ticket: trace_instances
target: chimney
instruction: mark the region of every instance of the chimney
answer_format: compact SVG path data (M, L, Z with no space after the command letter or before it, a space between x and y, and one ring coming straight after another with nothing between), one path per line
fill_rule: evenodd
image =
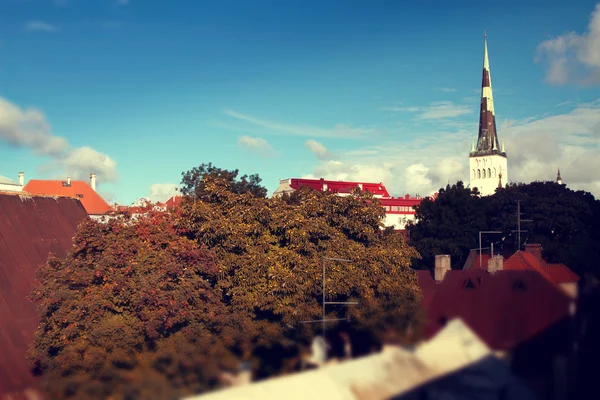
M487 269L489 273L494 273L498 271L502 271L503 269L503 256L499 255L492 257L488 260L488 269Z
M67 185L69 185L70 187L71 183L71 179L69 175L67 178Z
M451 262L450 264L451 259L450 255L435 255L435 265L434 278L436 282L440 282L444 279L445 275L451 268Z
M532 254L538 261L542 261L542 249L541 244L533 243L529 244L525 244L525 251Z
M93 190L96 191L96 175L94 173L90 173L90 185Z
M18 178L19 185L24 186L24 172L20 172L19 171Z

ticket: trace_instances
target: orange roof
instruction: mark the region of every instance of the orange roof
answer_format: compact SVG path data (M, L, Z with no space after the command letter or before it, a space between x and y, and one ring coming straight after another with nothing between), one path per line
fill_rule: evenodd
M29 193L37 195L42 195L61 196L78 198L89 215L101 215L107 213L110 207L105 200L84 181L72 180L69 186L66 181L58 180L30 180L25 186L23 190Z
M548 273L544 267L543 269L542 263L540 263L532 253L525 251L517 251L510 257L504 262L504 269L509 270L535 270L546 279L551 282L556 284L559 283L554 280Z
M561 263L555 264L550 264L543 262L542 267L547 274L551 277L553 281L557 283L561 283L576 282L580 280L580 277L567 266Z

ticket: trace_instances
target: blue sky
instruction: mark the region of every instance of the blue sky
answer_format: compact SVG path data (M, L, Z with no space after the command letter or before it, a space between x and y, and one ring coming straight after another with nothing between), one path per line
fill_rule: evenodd
M595 1L457 1L333 1L51 0L0 0L0 174L14 179L23 170L27 178L86 177L91 172L97 173L99 191L110 200L128 204L140 197L165 198L180 181L181 172L205 162L244 173L259 173L270 192L276 189L279 178L306 176L383 181L395 195L428 194L449 181L466 178L471 138L477 134L484 29L487 29L492 79L499 132L506 140L511 180L525 181L553 178L558 164L567 184L600 194L599 162L596 157L600 136L600 59L600 12L594 20Z

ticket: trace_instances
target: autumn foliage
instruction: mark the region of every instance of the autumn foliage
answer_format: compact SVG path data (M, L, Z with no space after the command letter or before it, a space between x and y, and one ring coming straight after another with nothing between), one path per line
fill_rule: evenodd
M174 212L156 211L149 207L144 215L133 217L122 212L106 223L86 221L79 226L73 247L65 259L51 258L39 272L41 285L32 295L40 306L42 320L30 355L53 397L132 398L176 398L186 394L197 393L219 386L221 371L235 371L240 360L251 360L258 369L257 350L279 346L303 351L310 337L320 329L320 324L305 324L301 321L321 319L322 259L326 257L350 259L349 263L327 262L326 297L328 301L357 301L358 305L331 308L332 316L348 315L354 326L372 331L381 336L391 331L404 333L414 320L419 294L415 273L410 269L411 259L419 256L399 235L386 233L379 228L384 210L369 194L357 192L345 198L304 188L290 197L268 199L253 192L232 190L232 180L215 174L202 177L202 197L191 196ZM284 364L279 370L293 369L293 363Z

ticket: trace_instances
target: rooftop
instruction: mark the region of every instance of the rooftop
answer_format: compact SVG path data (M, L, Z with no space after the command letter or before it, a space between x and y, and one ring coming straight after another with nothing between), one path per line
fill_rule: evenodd
M69 185L67 181L59 180L31 180L24 186L24 191L38 195L56 195L77 198L80 200L88 214L93 215L100 215L105 214L109 211L110 207L106 201L84 181L72 180Z

